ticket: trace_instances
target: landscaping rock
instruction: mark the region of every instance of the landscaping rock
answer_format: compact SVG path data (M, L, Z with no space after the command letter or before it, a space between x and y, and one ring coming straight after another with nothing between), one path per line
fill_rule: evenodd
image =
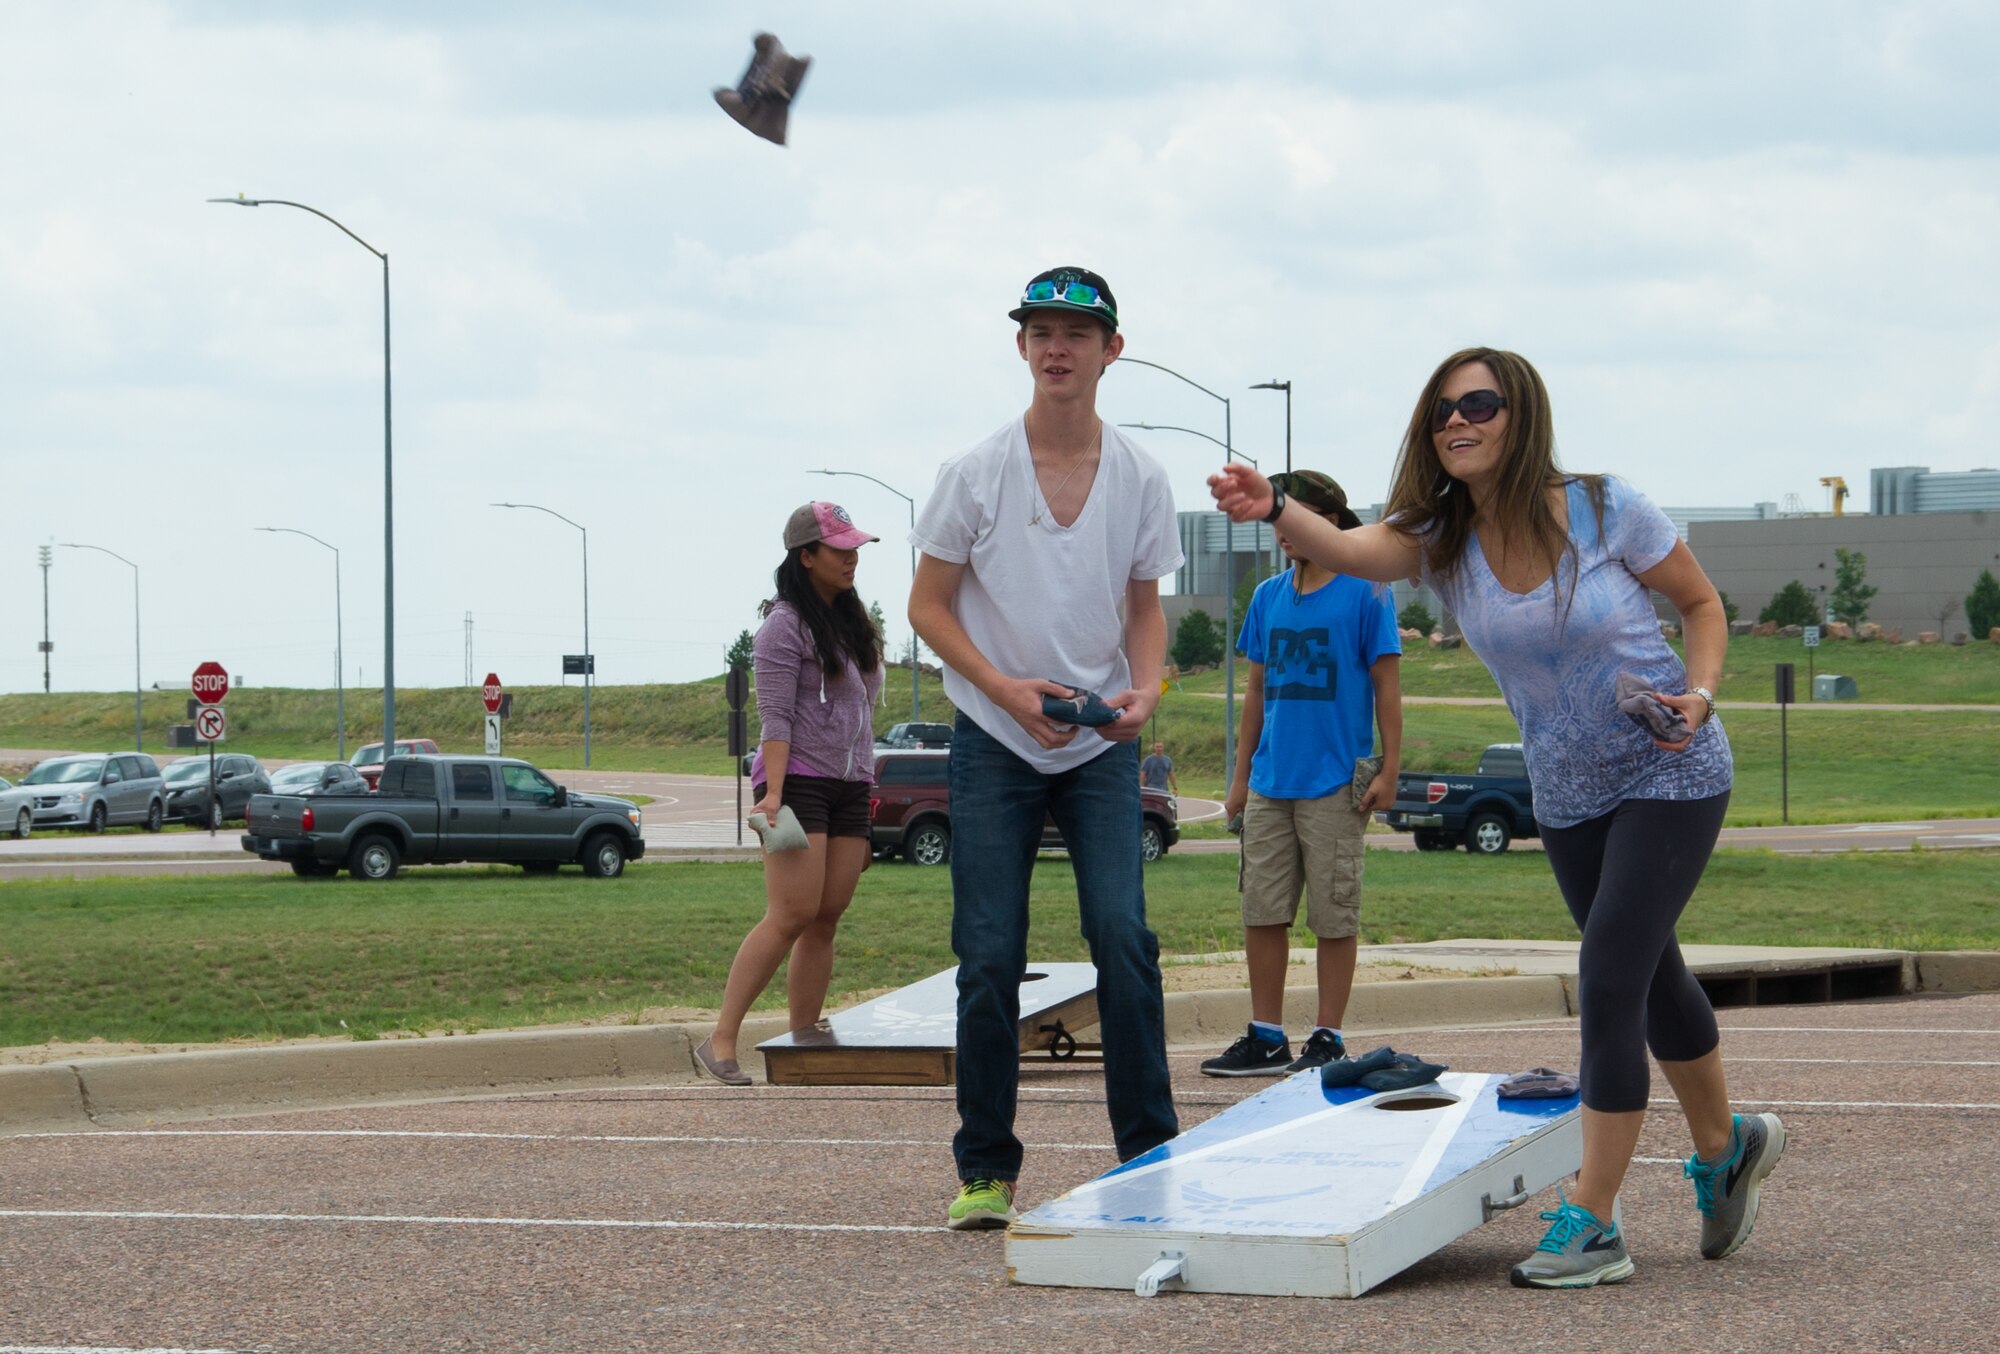
M1838 640L1849 639L1853 637L1853 629L1848 623L1836 621L1823 626L1823 638Z
M1738 620L1729 624L1728 631L1731 636L1751 636L1756 629L1756 622ZM2000 634L2000 630L1996 630L1996 634Z
M1940 633L1933 631L1925 631L1919 633L1917 641L1921 645L1934 645L1940 642Z
M1955 646L1965 646L1969 641L1969 635L1965 632L1955 632L1950 643Z
M1996 626L1990 629L1988 636L1988 641L2000 645L2000 626Z
M1680 628L1675 624L1668 622L1662 622L1660 628L1662 636L1666 638L1677 638L1680 633Z
M1455 650L1461 647L1462 642L1461 637L1455 635L1449 636L1434 633L1430 638L1430 646L1435 649L1446 650Z
M1873 622L1863 622L1855 629L1854 638L1857 642L1868 642L1880 640L1883 634L1881 626Z
M1796 625L1787 625L1777 629L1776 636L1786 638L1801 638L1803 634L1803 627Z
M1778 627L1775 622L1767 621L1756 622L1751 632L1756 637L1772 637L1778 633Z
M1883 630L1881 637L1885 643L1898 644L1903 642L1901 626Z

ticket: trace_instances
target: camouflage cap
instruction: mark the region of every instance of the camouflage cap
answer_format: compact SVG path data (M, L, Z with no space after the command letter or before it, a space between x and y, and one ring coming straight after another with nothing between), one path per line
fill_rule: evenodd
M1273 485L1284 490L1288 496L1315 510L1331 517L1342 530L1350 530L1363 525L1357 515L1349 508L1345 492L1338 483L1324 473L1310 470L1298 470L1275 474L1270 477Z

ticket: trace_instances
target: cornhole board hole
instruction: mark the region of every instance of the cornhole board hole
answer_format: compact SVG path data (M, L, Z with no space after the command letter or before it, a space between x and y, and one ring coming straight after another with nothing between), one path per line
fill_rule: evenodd
M1375 1094L1361 1087L1323 1090L1317 1070L1294 1075L1166 1144L1029 1211L1009 1228L1004 1249L1010 1278L1024 1284L1128 1289L1146 1297L1165 1290L1355 1298L1580 1167L1581 1133L1579 1099L1499 1100L1500 1074L1446 1073L1434 1085Z
M955 1078L957 967L829 1017L831 1033L789 1033L758 1044L771 1085L951 1085ZM1031 963L1021 987L1019 1033L1022 1054L1046 1051L1061 1059L1095 1046L1078 1044L1072 1032L1097 1023L1096 976L1092 963Z

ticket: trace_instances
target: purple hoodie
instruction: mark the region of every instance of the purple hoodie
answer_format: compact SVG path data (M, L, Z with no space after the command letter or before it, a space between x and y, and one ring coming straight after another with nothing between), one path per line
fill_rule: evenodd
M837 680L829 680L822 671L809 630L789 602L774 601L754 640L754 673L761 742L749 773L753 785L766 783L762 741L786 741L791 747L787 773L873 783L872 707L884 681L881 665L864 677L849 658Z

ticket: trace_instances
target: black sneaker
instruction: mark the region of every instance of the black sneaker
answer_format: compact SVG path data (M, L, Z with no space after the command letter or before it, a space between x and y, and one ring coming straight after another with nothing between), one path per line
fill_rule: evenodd
M1287 1066L1286 1071L1292 1073L1317 1069L1331 1062L1343 1060L1348 1056L1341 1037L1329 1030L1317 1028L1304 1044L1298 1057Z
M1288 1041L1282 1039L1274 1044L1261 1039L1253 1026L1223 1053L1200 1064L1200 1069L1205 1075L1234 1077L1251 1076L1281 1076L1287 1072L1293 1058Z

